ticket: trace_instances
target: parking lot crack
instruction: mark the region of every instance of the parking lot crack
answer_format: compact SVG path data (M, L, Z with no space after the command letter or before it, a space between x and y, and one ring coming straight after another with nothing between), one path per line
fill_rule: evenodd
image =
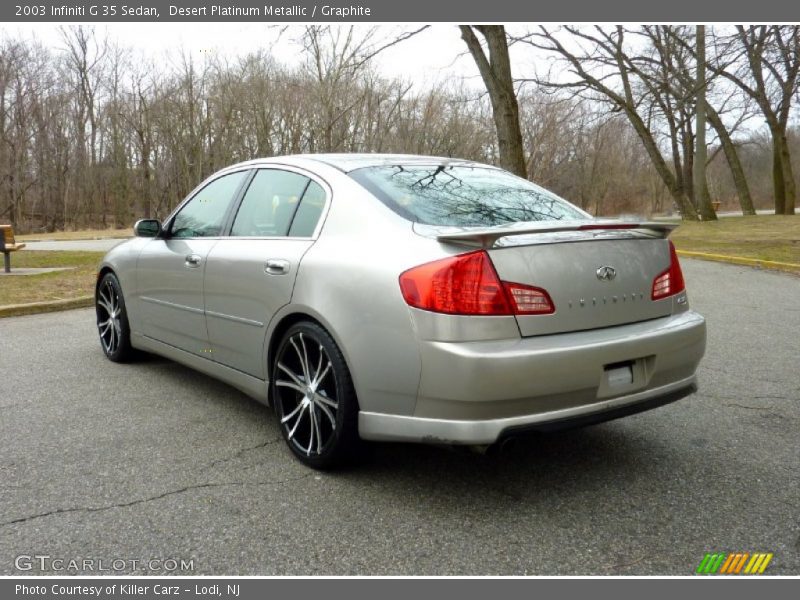
M722 405L729 407L738 408L748 410L756 411L782 418L793 418L792 416L783 413L770 406L753 406L736 403L726 402Z
M748 394L746 397L753 400L777 400L796 401L800 398L800 394L793 397L785 395L773 394ZM741 399L742 396L721 394L715 394L704 392L699 394L700 396L722 401L727 400L731 400L735 401Z
M617 570L628 567L634 566L640 563L649 557L646 555L644 555L630 562L615 564L604 565L602 568L609 570Z
M242 457L246 453L264 448L282 441L283 437L276 437L278 438L271 439L257 445L240 449L231 456L214 460L205 467L206 470L215 467L215 466L236 460Z
M210 482L187 486L149 497L137 499L127 502L95 507L80 507L62 508L18 518L0 523L0 527L24 523L55 515L75 513L88 513L101 512L121 508L125 508L151 502L172 496L198 490L231 486L245 487L250 486L278 486L309 478L314 473L307 473L300 476L276 480L256 481Z
M749 410L768 411L770 410L769 407L759 406L752 406L735 403L725 403L725 407L726 406L745 409Z

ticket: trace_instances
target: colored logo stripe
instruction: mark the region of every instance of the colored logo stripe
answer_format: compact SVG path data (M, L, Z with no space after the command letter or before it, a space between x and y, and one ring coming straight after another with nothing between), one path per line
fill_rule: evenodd
M763 573L767 565L771 560L774 554L758 553L760 554L754 554L744 571L745 574L759 574Z
M748 553L734 553L729 555L728 559L721 569L720 573L725 574L738 574L741 570L750 554Z
M748 574L752 575L764 573L765 569L772 559L774 555L773 553L756 553L752 554L745 552L741 553L706 553L703 558L696 571L699 574Z
M697 573L703 573L707 574L716 573L723 561L726 557L726 553L715 553L713 554L707 553L704 557L697 569Z

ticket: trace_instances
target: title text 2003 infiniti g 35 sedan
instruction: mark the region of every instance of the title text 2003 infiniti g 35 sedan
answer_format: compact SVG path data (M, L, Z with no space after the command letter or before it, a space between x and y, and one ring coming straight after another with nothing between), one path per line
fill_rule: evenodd
M354 456L360 439L486 445L520 431L588 424L645 410L682 398L696 390L696 369L705 349L705 319L689 309L682 272L672 244L667 239L671 224L598 220L546 190L497 168L462 160L402 155L305 155L250 161L222 170L203 182L163 223L144 219L135 225L136 237L112 249L101 263L96 292L96 314L102 347L109 359L123 362L137 349L158 353L225 381L275 408L283 435L294 454L311 467L327 468Z

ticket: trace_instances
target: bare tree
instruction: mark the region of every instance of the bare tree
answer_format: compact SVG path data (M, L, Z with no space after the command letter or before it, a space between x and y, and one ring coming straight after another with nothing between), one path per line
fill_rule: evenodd
M625 115L641 140L652 163L685 218L698 219L698 213L687 192L688 181L681 162L681 146L691 149L691 144L686 144L687 122L686 106L676 106L674 98L665 90L658 87L652 77L642 77L626 45L626 30L621 26L611 28L595 27L590 30L567 26L560 32L542 28L518 40L559 57L567 66L572 79L568 81L535 78L536 82L545 87L570 90L577 95L581 95L610 104L612 109ZM659 145L656 119L660 116L666 121L674 165L674 171L670 169ZM566 43L560 39L564 32L571 38Z
M740 97L735 88L726 93L715 92L714 85L715 77L706 80L706 97L705 110L708 121L714 130L729 167L743 215L756 215L749 186L732 134L751 115L747 102L737 101ZM675 60L671 62L670 77L666 84L672 86L677 96L695 94L695 78L692 73L692 68L685 53L675 53ZM654 45L660 44L662 39L671 38L676 46L682 47L691 54L690 58L697 60L692 51L691 40L686 27L676 26L662 26L657 28L645 27L644 31ZM723 116L734 111L736 115L731 125L726 125ZM663 31L663 36L655 34L654 30ZM719 109L715 108L715 102L719 104Z
M704 218L712 217L716 220L716 215L710 205L706 173L707 154L706 131L707 96L706 81L706 52L705 25L697 25L696 30L697 62L696 69L697 73L695 89L696 107L696 129L695 145L694 186L696 202Z
M498 142L500 166L522 177L527 177L519 116L519 109L511 69L508 45L504 26L474 25L462 25L460 28L462 36L477 66L490 97ZM488 57L476 34L475 30L483 36L488 50Z
M709 68L737 86L757 103L769 128L772 137L774 201L776 214L794 214L797 194L787 134L792 99L797 94L800 81L800 26L761 26L737 26L734 34L715 37L715 58L709 61Z
M65 197L65 220L70 212L68 208L70 199L78 209L71 212L75 214L89 215L93 212L95 196L98 192L94 177L89 174L97 170L98 163L100 127L98 105L100 101L100 91L108 45L106 37L98 37L93 27L73 26L68 28L61 28L61 35L65 46L63 56L63 66L72 91L71 105L73 116L73 134L79 142L76 148L73 172L74 177L71 181L72 198Z
M379 41L378 29L374 27L361 31L354 26L340 27L314 25L306 26L301 40L308 58L307 69L316 82L315 90L323 110L321 114L322 144L320 151L340 151L344 149L344 142L355 108L366 100L365 96L354 93L361 91L353 84L370 65L370 61L384 51L425 30L429 26L424 26L415 30L403 32L388 40Z

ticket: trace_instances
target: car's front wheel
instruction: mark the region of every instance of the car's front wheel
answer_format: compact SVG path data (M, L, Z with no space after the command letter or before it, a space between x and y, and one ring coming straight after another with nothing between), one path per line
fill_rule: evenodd
M125 362L131 359L134 352L130 343L130 331L124 299L118 279L113 273L109 272L104 275L97 288L95 302L97 325L102 349L107 357L114 362Z
M271 372L272 399L284 438L295 456L308 466L319 469L334 468L355 458L359 445L357 426L358 404L351 377L342 353L328 332L315 322L303 321L293 325L285 332L275 352Z

